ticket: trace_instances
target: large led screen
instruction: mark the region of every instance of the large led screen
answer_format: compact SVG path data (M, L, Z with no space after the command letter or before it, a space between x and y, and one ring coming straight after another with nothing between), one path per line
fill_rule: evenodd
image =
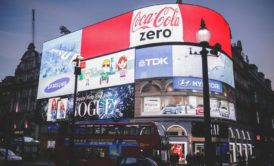
M199 55L199 51L200 52L202 48L201 47L184 45L174 45L173 48L173 76L176 77L198 77L202 78L202 68L201 55ZM208 55L208 78L212 80L215 80L223 82L233 87L235 87L234 83L233 66L232 60L228 58L225 54L219 53L218 56L214 55Z
M96 119L112 119L129 118L133 118L134 114L134 86L130 84L125 85L108 88L88 91L80 92L78 93L77 100L76 110L75 115L77 119L85 120Z
M76 99L76 107L75 116L77 121L88 120L96 120L109 119L114 120L126 118L134 118L134 85L130 84L119 86L108 88L100 89L88 91L78 92L78 95ZM39 117L36 118L41 117L41 121L54 122L68 120L72 112L73 108L73 95L66 95L66 96L43 99L38 100L37 105L39 112Z
M46 98L63 95L69 94L73 94L74 82L74 67L73 60L76 56L80 54L81 42L82 31L79 31L72 33L50 41L44 43L43 46L42 56L41 63L38 90L37 99Z
M68 113L71 112L71 111L73 107L73 99L71 94L70 96L62 97L58 97L46 99L42 99L38 100L37 104L37 108L38 108L40 112L39 113L42 119L41 119L42 121L53 122L65 120L69 119L68 118Z
M202 78L202 65L200 52L202 48L201 47L186 45L165 45L163 46L159 46L151 47L136 49L136 67L135 76L136 80L141 79L153 78L160 77L185 77ZM208 57L208 76L212 83L214 81L218 81L223 82L233 87L235 87L234 83L233 66L232 60L228 58L225 54L219 52L218 56L209 54ZM218 85L219 83L214 82Z
M180 96L152 96L144 97L143 100L142 110L139 116L146 117L146 116L151 117L151 116L156 117L170 116L171 117L185 116L192 117L202 117L204 114L203 102L203 98L202 97L194 96L182 96L178 95ZM228 119L232 120L236 120L234 104L223 99L211 98L210 101L210 109L211 117L218 118Z
M134 82L135 56L135 52L134 48L129 50L120 52L93 59L88 60L82 63L85 63L84 68L82 68L81 74L79 78L78 85L78 90L81 91L89 90L94 89L99 89L99 88L115 86L119 85L132 83Z
M230 57L232 57L231 52L230 29L228 24L221 15L214 11L204 7L186 4L166 4L162 5L157 5L139 9L120 15L90 26L83 28L81 55L88 59L130 48L152 44L172 42L178 42L197 43L196 37L196 33L200 26L201 19L204 19L207 27L210 31L212 35L209 44L212 45L220 43L224 52Z
M172 76L172 46L168 45L166 46L162 46L150 47L141 49L137 49L136 52L136 79L141 79L157 77L168 77Z

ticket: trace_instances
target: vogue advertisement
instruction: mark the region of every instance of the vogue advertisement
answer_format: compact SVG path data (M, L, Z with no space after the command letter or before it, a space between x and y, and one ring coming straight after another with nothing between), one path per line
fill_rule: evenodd
M78 93L77 100L76 110L75 115L77 119L81 120L102 119L112 119L129 118L133 118L134 114L134 86L130 84L125 85L108 88L88 91L80 92Z

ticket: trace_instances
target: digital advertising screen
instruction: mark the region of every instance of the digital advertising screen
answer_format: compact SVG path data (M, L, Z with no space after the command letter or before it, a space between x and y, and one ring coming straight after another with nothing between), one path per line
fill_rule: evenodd
M168 77L172 76L172 46L168 45L166 46L162 46L150 47L136 50L136 67L135 78L137 79L141 79L157 77Z
M183 77L174 77L173 80L173 88L176 90L198 90L202 91L203 89L203 80L201 78ZM221 82L212 80L209 80L209 91L214 92L223 93L223 89L222 84Z
M64 99L59 99L58 102L57 109L57 113L56 117L57 121L59 118L60 120L68 118L67 117L67 113L68 107L67 109L68 105L68 99L66 98L62 98Z
M48 100L48 104L47 117L47 121L56 121L57 109L58 102L59 98L51 98Z
M82 120L89 120L94 119L96 120L107 119L134 118L134 85L130 84L126 84L128 85L124 85L113 87L107 88L94 90L79 92L77 98L77 102L75 115L77 119Z
M85 65L85 68L82 68L81 75L79 76L78 85L78 91L82 91L102 88L107 87L115 86L125 84L134 83L135 77L134 78L135 72L135 50L133 49L129 49L131 50L128 50L112 54L97 58L84 61Z
M182 116L187 117L203 117L204 115L203 98L198 96L152 96L150 97L144 97L143 100L143 105L142 107L143 109L140 116L143 117L178 117ZM210 109L211 117L218 118L228 119L232 120L236 120L234 104L227 101L226 100L211 98L210 101L211 111ZM153 100L151 99L156 99L157 97L157 100ZM146 108L151 108L149 109Z
M136 49L136 64L135 79L137 80L150 78L165 77L173 77L176 79L181 77L188 78L185 83L188 82L192 83L192 87L196 86L196 88L202 88L202 86L195 85L194 83L201 83L198 78L202 78L202 62L200 52L202 48L197 46L185 45L163 45L159 46L149 47ZM208 76L210 80L211 90L215 91L220 92L221 82L225 83L235 88L233 66L232 60L228 58L225 54L220 53L217 56L208 54ZM174 84L175 88L183 88L183 86L178 86L178 84ZM212 87L216 85L216 88Z
M202 48L201 47L184 45L174 45L173 48L173 76L176 77L197 77L202 78L202 64L201 55L199 55L199 51L200 52ZM233 65L232 60L228 58L225 54L220 53L216 56L217 55L208 55L208 77L209 79L223 82L233 87L235 87L233 70Z
M81 40L82 32L81 30L66 35L50 41L44 43L43 46L41 64L40 70L38 90L37 99L54 97L55 96L59 96L73 93L74 81L74 68L75 64L72 62L76 56L80 54L81 44Z
M161 4L138 9L109 19L87 27L83 28L81 55L87 59L96 57L126 49L152 44L176 42L185 43L193 43L197 44L196 35L197 30L200 29L201 19L204 19L206 25L212 34L209 43L212 46L219 42L222 46L222 50L230 57L232 57L231 50L231 38L229 25L223 17L222 15L208 8L189 4Z
M158 5L140 9L133 11L133 15L131 20L130 35L130 47L134 47L136 46L154 43L173 42L182 42L183 36L183 24L181 12L179 6L176 4L168 4L164 5Z

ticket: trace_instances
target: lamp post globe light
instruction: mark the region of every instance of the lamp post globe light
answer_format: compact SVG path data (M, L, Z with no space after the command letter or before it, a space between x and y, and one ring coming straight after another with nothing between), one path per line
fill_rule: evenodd
M214 153L211 138L211 128L210 109L209 90L208 71L208 61L207 57L209 52L207 49L208 45L209 47L208 41L210 40L210 36L211 36L210 32L206 27L204 20L202 18L200 28L196 34L196 38L197 42L199 42L202 47L202 51L201 49L200 54L202 57L202 65L203 85L203 94L204 112L204 116L205 136L204 148L205 154L205 165L208 166L213 166L214 164L214 156L213 158Z
M73 110L72 110L70 118L71 118L70 125L70 130L69 147L70 151L69 156L69 164L70 166L74 166L75 165L74 150L74 137L75 119L75 111L76 107L77 91L78 75L82 74L81 73L81 70L80 63L83 58L81 55L77 55L75 59L73 61L75 64L75 68L74 72L75 78L74 91L73 106Z

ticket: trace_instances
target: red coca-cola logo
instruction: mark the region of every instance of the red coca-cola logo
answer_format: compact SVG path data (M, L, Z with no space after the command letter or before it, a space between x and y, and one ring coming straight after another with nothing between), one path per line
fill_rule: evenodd
M164 7L158 12L153 13L153 12L147 14L143 14L142 11L139 11L133 19L133 21L131 29L132 32L135 32L141 29L145 29L155 27L153 28L161 27L165 27L169 26L174 27L179 26L180 22L179 12L178 8L168 7Z

